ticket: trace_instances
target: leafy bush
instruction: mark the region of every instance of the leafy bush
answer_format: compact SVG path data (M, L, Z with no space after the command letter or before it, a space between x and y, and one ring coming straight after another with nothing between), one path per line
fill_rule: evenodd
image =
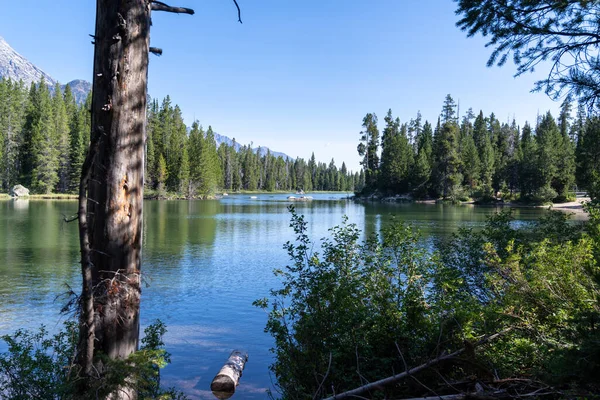
M528 200L533 203L538 204L546 204L552 202L557 196L557 192L552 188L547 186L540 188L533 192L532 196Z
M271 369L277 379L277 387L284 399L318 398L362 386L462 348L463 355L421 372L421 376L386 386L384 396L423 396L456 393L456 387L447 383L461 381L461 391L474 391L477 383L482 382L489 388L506 378L517 378L512 382L535 382L541 386L563 385L557 396L568 396L568 389L578 388L580 394L598 391L594 378L600 372L600 332L594 324L600 315L599 267L594 252L600 242L580 226L571 224L564 215L553 213L529 227L515 227L510 211L493 216L482 231L463 230L433 253L424 247L416 230L399 222L386 227L380 232L360 241L362 233L345 219L341 226L330 229L330 237L322 240L319 251L313 251L315 244L307 237L307 222L292 209L291 226L296 234L296 242L284 245L293 263L275 273L282 278L282 288L271 291L271 297L254 303L270 312L266 329L275 339L275 361ZM496 341L474 351L480 338L503 331Z
M43 325L36 333L20 329L13 335L6 335L1 338L8 344L8 351L0 356L0 391L3 399L19 400L32 399L52 400L61 399L93 398L105 398L119 388L133 383L138 392L138 399L185 399L184 395L173 389L164 390L160 388L160 369L170 363L170 355L164 348L163 336L166 332L166 327L159 319L144 330L145 336L142 340L142 347L125 360L110 360L100 355L106 371L95 379L88 379L84 383L78 375L78 367L75 362L78 333L77 322L67 321L61 331L51 336Z
M64 327L57 335L50 336L45 327L41 326L38 331L34 332L19 330L12 336L6 335L1 338L8 344L8 352L0 355L0 392L4 398L16 400L34 399L55 399L68 398L72 393L72 387L70 383L76 377L76 370L74 366L75 349L78 338L77 323L70 321L65 323Z

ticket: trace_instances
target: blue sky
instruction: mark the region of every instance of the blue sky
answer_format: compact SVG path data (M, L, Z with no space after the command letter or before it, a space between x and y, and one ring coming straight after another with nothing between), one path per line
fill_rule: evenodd
M469 38L456 27L455 4L452 0L238 0L242 10L243 25L237 23L237 13L232 0L168 0L168 4L195 8L195 16L154 13L151 42L165 51L162 57L150 56L149 93L160 100L168 94L182 108L187 125L197 118L203 126L212 125L216 132L232 137L242 144L252 143L308 159L313 150L319 161L328 162L333 157L339 167L344 160L350 169L358 170L359 158L356 151L362 119L367 112L376 112L383 127L383 118L389 108L405 123L420 110L424 118L435 122L441 110L443 99L449 93L460 102L461 114L470 107L487 115L494 112L501 121L516 119L519 125L550 109L554 115L560 106L541 93L530 93L534 81L544 76L545 70L513 79L514 66L509 63L501 68L485 66L490 53L481 37ZM93 48L88 35L94 31L95 2L91 0L20 0L2 2L0 9L0 35L19 52L56 79L65 82L78 78L91 80Z

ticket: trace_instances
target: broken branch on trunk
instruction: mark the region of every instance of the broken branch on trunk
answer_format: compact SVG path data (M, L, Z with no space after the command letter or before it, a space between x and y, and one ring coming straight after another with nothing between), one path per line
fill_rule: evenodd
M238 13L238 23L239 21L241 25L242 24L241 15L241 11L239 6L237 2L237 0L233 0L237 9Z
M173 13L185 14L194 15L194 10L192 9L187 8L183 7L176 7L170 6L162 2L155 0L153 0L151 5L151 9L154 11L161 11Z
M149 52L155 55L160 56L163 54L163 50L160 48L154 47L150 47L149 50Z
M362 386L327 398L324 400L338 400L356 397L372 390L376 390L395 383L423 370L427 369L444 361L454 359L468 350L464 347L454 352L446 355L440 356L425 363L400 373ZM513 329L514 328L511 327L492 335L483 338L471 346L476 347L490 342L501 337Z

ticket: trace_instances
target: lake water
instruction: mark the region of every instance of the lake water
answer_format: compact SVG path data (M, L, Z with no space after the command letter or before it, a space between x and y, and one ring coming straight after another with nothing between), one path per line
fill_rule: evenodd
M268 366L273 361L269 349L273 343L270 336L264 333L266 313L250 305L256 299L268 296L269 289L279 285L271 270L287 265L288 259L282 245L293 238L286 194L262 194L253 199L248 195L231 195L215 201L145 201L143 272L147 286L143 290L141 317L144 326L158 317L167 324L168 332L165 338L173 363L163 370L162 381L166 386L175 386L193 398L211 399L210 382L233 349L243 349L249 353L249 361L234 399L265 399L265 389L272 387ZM19 328L37 328L42 322L51 330L58 329L64 319L58 312L63 302L55 297L65 291L65 283L80 291L79 247L76 223L62 223L62 215L73 215L77 206L75 201L11 200L0 202L0 334L10 333ZM495 209L484 207L421 204L358 204L344 199L344 194L315 194L313 202L295 203L298 212L306 216L311 237L316 241L327 234L327 229L341 223L343 214L365 231L375 231L393 215L420 228L426 241L449 235L460 227L480 227ZM517 221L531 221L547 211L539 209L515 209ZM6 350L6 345L0 342L0 351Z

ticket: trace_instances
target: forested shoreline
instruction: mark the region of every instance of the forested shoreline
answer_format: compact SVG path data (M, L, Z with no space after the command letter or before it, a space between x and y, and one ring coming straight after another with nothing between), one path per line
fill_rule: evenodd
M145 186L151 196L159 198L170 196L190 198L206 198L219 190L234 191L316 190L323 191L349 191L360 190L364 184L364 174L348 170L344 162L339 169L333 159L327 164L316 160L313 153L309 160L275 157L269 150L253 149L251 145L226 144L222 143L217 147L212 126L205 129L196 121L188 128L184 123L181 110L168 96L160 102L156 99L148 101L145 175ZM17 184L22 184L36 194L63 193L75 193L78 187L82 166L89 143L91 124L90 118L91 94L83 104L77 105L68 84L62 96L58 84L52 91L43 80L26 88L24 83L2 78L0 82L0 187L4 193Z
M557 120L548 112L538 116L533 125L527 122L521 127L514 121L502 123L493 113L486 117L482 110L476 115L471 108L459 119L456 102L448 94L435 127L428 121L424 122L420 113L407 123L401 123L389 110L385 118L385 126L380 135L376 113L365 115L358 150L365 172L366 184L361 194L365 196L374 195L409 194L416 198L448 199L454 201L473 199L477 201L514 200L530 203L563 202L574 196L574 189L592 191L600 165L600 117L589 116L586 108L579 104L575 110L569 96L563 101Z
M562 202L573 198L575 190L592 191L600 165L600 118L590 115L582 105L575 107L568 97L562 104L557 119L549 112L539 116L533 125L527 122L521 127L514 121L502 122L492 113L486 117L482 110L476 115L470 107L460 118L455 101L448 94L435 127L418 112L415 118L404 124L389 111L384 119L385 125L380 133L376 113L368 113L364 118L358 150L363 168L358 172L349 171L344 162L339 170L333 159L328 164L315 160L314 152L308 161L274 156L270 151L235 143L217 145L212 125L205 129L197 120L189 128L184 124L181 107L172 104L171 97L150 100L148 105L145 174L145 187L151 197L207 198L220 191L353 191L364 197L371 196L407 195L416 199L445 199L453 201L471 200L488 202L500 199L527 203ZM82 104L76 103L69 86L61 93L58 85L52 90L43 81L28 88L21 82L0 78L0 183L3 193L18 183L26 186L35 194L74 194L77 190L83 162L89 142L91 96Z

